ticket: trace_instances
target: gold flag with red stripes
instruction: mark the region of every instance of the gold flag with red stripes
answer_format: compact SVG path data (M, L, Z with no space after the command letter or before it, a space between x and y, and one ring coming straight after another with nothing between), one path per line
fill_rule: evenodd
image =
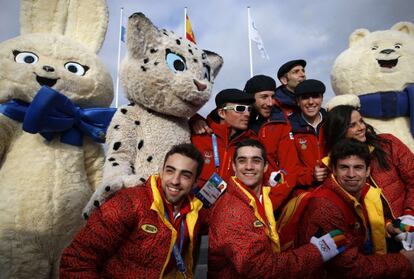
M196 41L195 36L193 32L192 28L188 15L186 15L186 22L185 26L186 30L186 38L192 42L196 44Z

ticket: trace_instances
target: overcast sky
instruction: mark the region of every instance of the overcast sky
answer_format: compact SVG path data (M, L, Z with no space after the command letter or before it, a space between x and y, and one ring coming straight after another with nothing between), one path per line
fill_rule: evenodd
M255 45L252 45L254 74L265 74L274 77L280 65L291 59L304 58L308 63L306 69L308 78L314 78L323 81L327 86L325 101L333 96L330 81L330 72L335 59L348 45L348 37L356 28L365 28L371 31L388 29L399 21L414 21L414 0L316 0L312 1L304 0L293 1L271 0L252 1L232 0L184 1L151 0L107 0L110 14L109 28L100 55L112 74L114 85L116 80L118 39L120 8L124 6L124 14L128 16L135 12L143 12L156 26L184 34L184 7L188 6L188 13L199 47L219 53L224 59L224 65L215 82L212 99L200 112L205 115L214 105L214 94L223 89L233 87L242 89L246 80L250 77L247 21L247 6L251 7L251 17L255 22L271 60L262 59ZM19 35L18 8L19 0L0 0L0 41Z

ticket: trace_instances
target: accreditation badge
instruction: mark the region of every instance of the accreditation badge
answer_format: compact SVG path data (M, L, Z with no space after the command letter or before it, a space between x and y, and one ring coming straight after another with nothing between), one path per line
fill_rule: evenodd
M217 173L213 173L213 174L200 190L200 191L196 193L196 197L201 200L206 207L211 207L225 190L227 188L227 184Z

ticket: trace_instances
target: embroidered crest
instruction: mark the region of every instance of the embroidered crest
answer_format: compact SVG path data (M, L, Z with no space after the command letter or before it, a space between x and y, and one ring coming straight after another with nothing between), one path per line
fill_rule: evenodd
M259 220L255 220L253 223L254 227L259 228L259 227L263 227L263 223Z
M212 152L208 150L206 151L204 151L204 160L205 164L210 164L212 156Z
M141 227L141 229L148 233L154 234L157 233L158 230L156 226L149 224L143 224Z
M308 149L307 148L307 140L305 138L301 138L299 139L299 143L300 145L302 150Z

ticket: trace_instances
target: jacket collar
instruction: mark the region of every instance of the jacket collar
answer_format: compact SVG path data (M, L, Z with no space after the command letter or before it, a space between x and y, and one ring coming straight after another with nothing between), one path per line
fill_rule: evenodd
M264 209L265 219L260 215L258 206L263 206L257 204L258 199L255 197L253 192L248 190L248 187L241 182L236 176L231 177L228 189L229 193L233 195L239 199L244 203L249 205L253 210L255 216L265 228L264 230L266 235L269 237L272 243L272 250L277 253L280 252L280 241L279 236L276 229L276 222L274 216L273 210L272 203L269 197L271 187L267 186L262 186L262 202Z

